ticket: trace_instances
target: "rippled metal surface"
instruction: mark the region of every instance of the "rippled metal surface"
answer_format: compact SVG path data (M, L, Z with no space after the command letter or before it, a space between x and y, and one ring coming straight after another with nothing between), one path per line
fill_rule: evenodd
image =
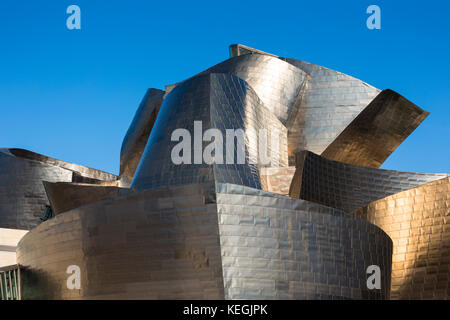
M448 177L448 174L436 174L408 172L378 169L368 167L356 166L330 160L308 151L297 153L297 169L292 182L290 196L307 200L322 204L349 212L364 206L371 202L403 191L417 187L426 183Z
M394 246L392 262L392 280L391 299L450 299L450 221L449 217L450 207L450 178L445 178L372 202L367 206L353 212L356 216L367 220L383 229L392 239Z
M147 190L74 209L45 222L25 236L18 245L18 261L23 269L23 298L56 299L281 299L382 299L389 297L392 242L381 229L341 211L305 201L281 196L255 189L236 185L219 183L206 185L188 185ZM382 290L368 290L366 284L366 267L374 264L381 266ZM80 266L81 290L69 290L66 286L68 264Z
M295 118L291 119L291 123L289 127L289 154L292 162L295 152L303 150L309 150L320 155L350 123L375 97L381 91L364 82L348 75L320 66L294 59L289 59L281 58L302 70L310 75L310 79L304 97L298 107L298 111Z

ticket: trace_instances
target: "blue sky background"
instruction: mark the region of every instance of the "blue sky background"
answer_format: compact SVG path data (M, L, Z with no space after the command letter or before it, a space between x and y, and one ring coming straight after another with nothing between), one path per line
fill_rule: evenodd
M118 173L120 149L123 137L147 88L152 87L163 89L165 85L180 81L228 58L228 44L240 43L272 53L322 65L356 77L380 89L391 88L432 114L418 128L388 159L382 168L424 172L450 172L450 34L450 1L360 1L242 1L97 1L93 0L51 1L31 1L1 0L0 5L0 146L23 148L63 160ZM67 30L66 25L66 7L75 3L81 7L81 30ZM367 30L366 25L366 7L374 3L381 7L381 30Z

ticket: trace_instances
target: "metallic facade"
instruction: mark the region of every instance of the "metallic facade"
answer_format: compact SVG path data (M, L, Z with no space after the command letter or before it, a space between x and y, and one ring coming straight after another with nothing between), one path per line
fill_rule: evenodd
M22 229L29 230L36 226L41 222L40 218L44 214L45 208L49 203L42 181L56 182L60 181L73 182L71 181L94 183L100 183L103 181L114 181L118 178L112 174L82 166L47 157L42 155L25 150L19 149L0 149L0 228Z
M0 155L0 215L3 220L24 223L35 209L28 211L13 203L26 204L30 193L2 196L11 185L18 190L18 177L25 175L23 184L39 191L39 206L49 200L56 216L35 227L22 238L17 249L17 261L21 268L22 298L29 299L347 299L449 298L447 282L449 276L447 247L448 175L423 174L377 169L381 164L429 114L391 90L380 90L348 75L303 61L280 57L240 45L234 45L230 47L231 58L181 82L166 86L165 91L150 88L139 107L122 144L119 177L23 151L3 151ZM208 129L215 129L225 137L228 130L244 130L245 163L204 162L203 152L212 142L202 138ZM187 131L192 152L187 162L175 164L171 152L181 141L171 138L176 128ZM269 164L260 162L260 141L254 132L279 132L275 140L268 139ZM71 291L67 286L67 267L74 265L80 268L81 288ZM369 289L367 271L370 266L380 267L381 286ZM38 171L21 168L38 165ZM235 156L239 145L232 143Z
M429 113L421 109L397 93L391 90L383 90L340 134L325 150L321 155L327 158L338 161L361 166L366 166L378 168L387 158L417 127L428 115Z
M245 137L245 164L205 164L202 158L199 164L194 163L194 148L190 160L191 164L173 164L171 157L171 151L178 141L171 141L171 133L180 128L187 130L191 133L191 140L195 139L194 121L201 121L204 129L216 128L222 132L222 136L226 138L226 129L242 129L247 132L253 131L257 132L261 129L271 130L278 129L280 133L280 140L277 157L279 166L287 166L286 130L278 119L266 109L256 94L246 82L234 75L209 73L192 78L176 86L165 98L158 117L131 185L132 188L145 189L163 186L214 181L246 185L250 187L261 188L258 160L257 137L249 135ZM237 153L237 143L233 146L235 156ZM208 143L203 142L201 153ZM272 152L269 139L269 153ZM223 160L227 155L223 154Z
M320 66L297 60L280 58L297 67L310 75L306 90L303 97L300 101L297 113L290 121L289 132L289 153L291 161L294 161L295 152L303 150L309 150L320 155L338 136L377 95L381 91L360 80L345 74Z
M430 174L377 169L368 167L356 166L340 162L330 160L307 151L304 151L297 154L297 169L294 177L292 181L290 196L311 201L350 212L367 205L376 200L410 189L420 186L426 183L448 177L448 174Z
M124 138L121 149L120 160L120 172L121 180L131 182L144 150L149 136L157 117L162 101L165 92L154 88L148 90L141 103Z
M373 202L368 205L353 212L355 216L362 218L382 228L390 237L395 245L392 259L392 284L391 299L450 299L450 222L449 218L450 206L450 178L444 178Z
M19 244L18 260L22 268L23 298L72 299L333 299L384 299L389 297L392 242L382 230L371 224L339 210L238 185L218 183L214 184L165 187L143 191L71 210L43 223L24 237ZM382 266L382 290L369 290L366 285L366 268L373 264ZM70 290L66 287L67 265L78 265L81 270L81 290ZM45 250L40 247L45 238Z
M56 182L55 183L44 181L45 190L53 211L54 215L91 203L107 199L111 199L123 193L127 193L130 189L113 186L108 186L76 183Z

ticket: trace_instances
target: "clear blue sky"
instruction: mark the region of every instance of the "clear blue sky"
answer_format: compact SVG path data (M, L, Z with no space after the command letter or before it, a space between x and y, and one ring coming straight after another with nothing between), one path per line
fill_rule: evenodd
M450 8L449 1L364 1L358 0L336 1L211 1L113 1L75 0L31 1L1 0L0 5L0 147L20 147L60 159L112 172L118 173L120 148L124 134L147 88L152 87L163 89L164 85L180 81L228 58L228 44L240 43L269 52L318 64L352 75L381 89L392 88L431 114L422 124L386 161L382 168L424 172L450 172ZM81 7L81 30L67 30L66 25L66 7L75 3ZM381 30L367 30L366 25L366 9L371 3L381 6Z

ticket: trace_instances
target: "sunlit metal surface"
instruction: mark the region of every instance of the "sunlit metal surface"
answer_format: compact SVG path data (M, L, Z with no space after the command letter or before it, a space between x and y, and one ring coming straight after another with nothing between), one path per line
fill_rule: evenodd
M103 181L115 181L117 176L105 172L47 157L27 150L17 149L0 149L0 228L24 229L28 230L38 225L47 205L49 204L42 181L56 182L60 181L73 182L71 181L94 183L99 183Z
M120 188L116 186L108 186L87 184L60 182L55 182L55 183L44 181L45 190L54 214L56 215L69 210L91 203L107 199L111 199L128 192L131 189L124 188Z
M165 91L149 90L144 98L122 144L120 181L114 176L23 151L3 151L0 155L0 175L8 179L0 182L17 189L17 172L26 173L25 185L40 185L39 205L47 204L41 181L46 181L47 193L58 215L30 231L18 245L18 262L23 266L24 298L93 299L143 298L159 299L389 299L391 285L392 241L382 229L392 233L396 248L392 288L395 298L414 297L415 284L424 284L415 291L423 298L447 297L442 293L448 289L447 232L445 216L448 205L448 180L440 180L419 186L443 176L376 169L389 155L426 117L427 113L393 91L387 90L383 92L351 76L303 61L279 57L240 45L230 47L232 57L186 80L167 86ZM269 139L268 153L275 156L274 163L258 165L258 142L254 133L245 136L245 164L207 164L202 158L199 164L173 164L171 150L180 141L170 141L174 129L187 129L195 141L194 121L202 121L202 132L213 127L226 136L225 129L243 129L246 133L279 130L278 151ZM381 267L382 289L368 290L366 269L370 264ZM68 264L81 268L81 290L69 290L66 286ZM423 236L431 247L414 246L409 257L409 244L421 242ZM304 150L310 150L322 156L304 152L295 168L295 155ZM1 216L14 221L18 207ZM355 214L365 219L360 219L346 212L366 205ZM29 162L40 167L36 172L28 168ZM28 194L12 195L23 202ZM409 200L392 198L406 193ZM437 255L444 257L440 265L435 263ZM131 189L117 188L128 185L132 176ZM211 142L202 142L202 150ZM416 279L411 282L410 270Z
M383 231L375 226L344 212L302 200L294 199L242 186L218 183L203 185L188 185L147 190L105 201L91 204L61 214L45 222L27 234L19 243L18 260L23 269L23 298L59 299L315 299L384 299L389 297L392 242ZM369 290L366 285L366 268L373 264L381 266L382 290ZM66 285L68 264L80 266L81 286L79 290L69 290ZM45 241L45 251L41 248Z
M382 228L392 239L394 247L392 270L392 280L391 299L450 299L450 221L449 217L450 207L450 178L445 178L376 201L363 208L356 210L354 214Z
M280 58L294 65L310 75L310 79L308 82L308 87L300 104L295 118L290 119L291 123L289 127L289 154L291 162L296 151L309 150L320 155L365 107L373 100L380 91L372 86L360 80L340 72L306 62L294 59Z
M267 110L251 87L244 80L232 75L211 73L192 78L176 86L166 97L164 101L132 183L131 188L145 189L158 187L166 185L172 185L213 181L235 183L257 188L261 188L258 159L258 138L253 135L246 135L245 140L246 153L244 164L225 164L206 164L202 158L200 164L194 164L194 149L192 149L191 164L173 164L171 156L172 149L179 141L171 141L171 133L180 128L188 130L193 142L194 136L194 121L202 121L203 130L215 128L221 131L222 135L226 137L226 129L241 129L248 133L252 131L257 133L261 129L271 130L278 129L280 133L279 149L275 157L279 166L287 166L286 130L279 120ZM268 140L268 155L272 153L270 138ZM237 144L234 144L234 154L237 154ZM226 159L225 140L223 158ZM210 142L202 142L204 147Z
M296 166L290 166L288 167L271 167L261 168L260 173L261 184L263 190L288 196L292 180L294 176L296 170Z
M214 73L222 73L234 75L245 81L253 89L264 104L284 125L290 116L295 110L295 105L297 98L309 76L303 71L290 64L272 56L257 54L251 55L243 55L231 58L212 67L200 73L199 75ZM167 90L176 87L177 84L165 88Z
M428 115L429 113L421 109L397 93L391 90L383 90L345 129L325 150L321 155L327 158L338 161L356 165L378 168L387 158L417 127Z
M364 206L371 202L403 191L417 187L426 183L448 177L448 174L437 174L406 172L390 170L385 170L351 165L340 162L329 160L323 157L307 151L297 153L297 169L291 185L290 196L307 200L322 204L349 212Z
M122 143L120 159L120 174L121 178L131 182L144 150L149 136L152 129L162 103L164 91L156 89L149 89L143 99L135 115Z

